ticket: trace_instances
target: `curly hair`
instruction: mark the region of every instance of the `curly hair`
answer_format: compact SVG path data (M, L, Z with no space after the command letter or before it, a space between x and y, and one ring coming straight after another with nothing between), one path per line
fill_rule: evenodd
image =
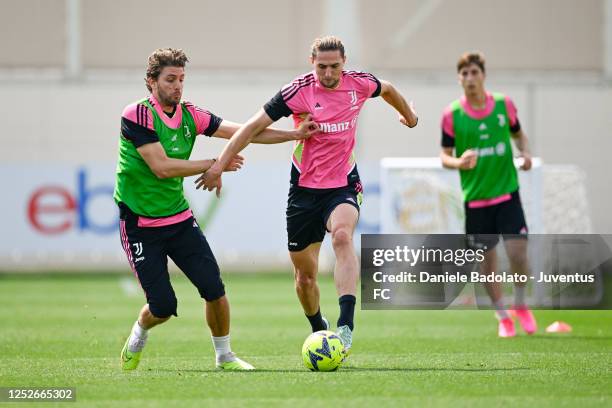
M145 83L148 90L152 93L152 89L147 82L148 79L152 79L157 80L163 68L168 66L177 67L184 67L188 61L188 58L182 49L166 48L158 48L148 58L148 63L146 73Z

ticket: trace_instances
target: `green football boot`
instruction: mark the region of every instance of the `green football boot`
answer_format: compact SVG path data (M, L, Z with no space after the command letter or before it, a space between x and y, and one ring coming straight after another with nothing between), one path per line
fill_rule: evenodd
M128 346L130 338L129 336L121 352L121 366L123 370L133 370L137 368L141 357L142 351L136 352L132 352L128 350Z
M246 371L255 370L255 367L248 363L240 359L232 352L222 355L219 360L216 364L217 369L221 370L230 371Z

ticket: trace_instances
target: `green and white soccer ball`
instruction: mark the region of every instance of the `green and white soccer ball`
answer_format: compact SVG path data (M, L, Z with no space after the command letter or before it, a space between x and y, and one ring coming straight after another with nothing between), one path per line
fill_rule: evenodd
M302 355L305 366L312 371L334 371L339 367L343 359L343 345L337 334L331 331L322 330L311 334L306 339L302 348Z

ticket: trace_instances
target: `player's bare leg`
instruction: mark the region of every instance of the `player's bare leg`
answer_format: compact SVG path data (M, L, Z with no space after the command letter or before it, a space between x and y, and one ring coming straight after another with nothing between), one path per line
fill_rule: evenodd
M499 337L514 337L516 334L514 323L504 305L502 287L500 283L496 282L487 282L484 285L487 292L496 311L496 315L499 321L498 326L498 333ZM487 276L497 272L497 253L495 247L485 252L483 261L481 264L481 274Z
M290 256L294 267L294 275L296 292L301 304L306 315L311 315L317 312L319 308L319 300L320 296L317 282L318 264L318 260L321 243L314 243L300 251L290 252Z
M481 274L487 276L492 274L496 272L498 259L497 252L495 248L485 251L484 258L480 270ZM493 305L503 303L503 295L500 283L485 283L484 285L488 295Z
M131 332L121 352L121 365L124 370L132 370L136 369L139 363L142 352L148 337L148 331L155 326L161 324L170 319L170 316L166 317L156 317L150 312L149 305L145 304L141 310L137 321L135 322Z
M139 315L138 322L143 329L148 330L155 326L163 323L170 319L171 316L161 318L155 316L150 312L148 304L145 304L141 310Z
M328 219L327 228L331 233L333 249L336 257L336 262L334 272L335 283L338 296L349 295L355 296L359 274L359 266L353 243L353 235L358 219L358 212L356 208L349 204L342 204L335 208Z
M222 296L222 297L213 301L209 301L205 302L205 317L211 332L211 335L217 337L222 336L226 336L229 334L230 326L230 309L228 300L226 296Z
M254 370L253 366L237 357L231 350L230 343L230 307L227 297L225 295L215 300L205 302L205 318L211 332L212 339L216 355L216 365L218 369L229 370Z
M359 266L353 243L353 235L358 219L359 214L356 208L349 204L341 204L333 210L328 220L327 229L331 232L332 240L332 244L336 258L336 262L334 272L334 278L340 306L340 316L338 320L338 334L345 346L347 354L352 345L352 336L354 311L356 299L355 297L359 275Z
M296 292L305 314L309 321L313 332L321 330L325 330L329 328L329 324L325 318L321 315L320 308L320 294L317 281L318 265L318 260L321 244L319 241L318 243L313 243L301 251L290 252L290 257L294 266L294 276Z
M528 241L525 239L509 239L504 241L506 250L510 263L511 273L528 276L530 275L527 253ZM533 334L537 329L537 323L532 313L527 306L525 299L526 283L519 282L514 285L515 296L514 307L512 312L518 319L524 331L528 334Z

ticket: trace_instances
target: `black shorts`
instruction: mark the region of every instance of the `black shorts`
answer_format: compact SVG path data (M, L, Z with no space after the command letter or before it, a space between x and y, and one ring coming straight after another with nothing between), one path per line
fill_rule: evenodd
M120 203L120 234L121 242L133 271L136 275L145 294L151 313L157 317L168 317L172 315L177 315L177 300L170 281L167 258L170 257L199 291L201 297L208 301L216 300L225 294L224 287L217 262L207 241L193 216L181 222L167 226L153 227L138 227L138 215L134 214L125 204Z
M511 194L511 199L495 205L479 208L469 208L465 202L465 210L466 232L469 246L475 248L494 248L499 241L499 234L503 235L504 239L526 239L528 234L528 230L518 190Z
M292 186L289 191L288 202L286 213L287 220L288 250L294 252L301 251L314 242L322 242L327 230L326 226L329 216L338 205L346 203L355 207L359 213L362 198L361 184L357 182L348 186L334 189L327 189L319 191Z

